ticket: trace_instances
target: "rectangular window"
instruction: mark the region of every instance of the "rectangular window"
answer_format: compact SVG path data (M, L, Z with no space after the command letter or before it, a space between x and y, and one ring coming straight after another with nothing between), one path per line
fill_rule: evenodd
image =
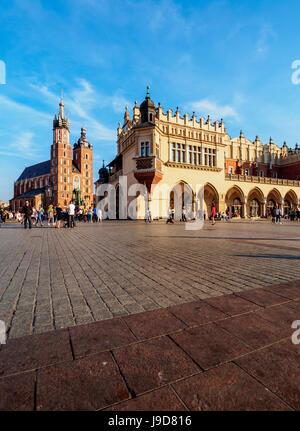
M173 149L171 153L171 161L175 162L175 153L176 153L174 149Z
M147 142L145 143L146 153L146 157L149 157L150 153L150 146L149 142Z

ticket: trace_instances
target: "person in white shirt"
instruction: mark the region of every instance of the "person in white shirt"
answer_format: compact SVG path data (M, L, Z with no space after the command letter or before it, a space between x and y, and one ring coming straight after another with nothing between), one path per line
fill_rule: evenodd
M75 206L71 200L68 206L68 227L72 227L71 228L75 227L75 223L74 219L75 213Z

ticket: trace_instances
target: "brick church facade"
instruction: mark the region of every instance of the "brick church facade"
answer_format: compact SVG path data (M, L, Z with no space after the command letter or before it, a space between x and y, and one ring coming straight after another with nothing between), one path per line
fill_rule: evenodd
M72 199L75 204L88 207L93 205L93 148L86 138L86 130L83 126L81 129L81 135L77 142L73 145L73 150L69 142L70 128L69 118L65 116L63 99L61 99L59 106L59 113L53 118L53 141L51 148L50 160L26 167L22 173L14 184L14 197L10 202L11 210L18 211L24 204L27 199L33 207L38 208L42 206L47 208L51 204L55 205L59 204L65 208Z

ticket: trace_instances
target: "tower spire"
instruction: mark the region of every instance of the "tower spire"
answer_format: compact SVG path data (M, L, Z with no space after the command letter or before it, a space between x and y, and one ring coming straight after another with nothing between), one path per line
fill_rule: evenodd
M64 114L64 110L63 95L63 89L61 89L61 97L59 105L59 117L62 119L64 119L65 115Z
M58 118L55 113L55 116L53 122L53 126L54 128L59 127L64 127L68 129L69 129L70 125L68 117L65 116L64 109L63 94L63 90L61 90L61 97L59 105L59 111Z
M151 86L147 85L147 89L146 100L150 100L150 96L149 91L150 87Z

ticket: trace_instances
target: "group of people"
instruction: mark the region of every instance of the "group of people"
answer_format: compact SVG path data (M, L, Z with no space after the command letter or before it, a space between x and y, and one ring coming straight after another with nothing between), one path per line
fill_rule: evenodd
M16 218L23 224L25 229L31 229L33 225L43 227L45 222L49 226L51 226L60 229L63 222L63 227L67 227L74 228L76 225L76 220L87 222L102 222L101 210L95 207L82 210L71 201L67 207L62 208L59 204L55 206L51 203L46 210L42 207L38 209L31 207L29 201L26 201L20 213L17 214Z
M175 209L171 207L169 207L168 212L168 217L166 223L167 224L173 224L175 220ZM215 224L216 214L217 216L216 210L216 206L215 202L212 202L210 215L209 218L211 221L213 226ZM187 222L187 210L185 206L183 206L182 209L180 221L185 222ZM204 220L206 220L206 212L204 209L202 214L199 214L199 218L202 215Z

